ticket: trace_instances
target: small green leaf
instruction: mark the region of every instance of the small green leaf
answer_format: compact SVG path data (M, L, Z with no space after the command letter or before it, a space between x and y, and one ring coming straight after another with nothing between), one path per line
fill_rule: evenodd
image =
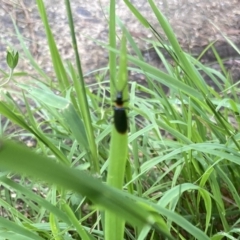
M18 52L14 52L13 50L9 50L8 48L7 52L7 56L6 59L8 66L12 69L13 69L17 66L18 62L19 56Z

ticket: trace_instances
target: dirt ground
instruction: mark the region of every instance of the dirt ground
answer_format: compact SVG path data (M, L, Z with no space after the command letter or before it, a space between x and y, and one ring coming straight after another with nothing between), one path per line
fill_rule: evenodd
M227 36L240 48L240 0L163 0L161 1L155 1L160 10L166 15L178 38L181 44L185 50L197 56L211 41L217 41L216 44L217 49L223 58L235 58L240 55L233 49L229 45L224 38L223 35ZM0 0L0 20L1 24L0 33L0 69L6 69L5 58L6 47L10 45L19 51L21 55L21 60L17 69L29 72L33 71L29 63L26 61L15 32L12 19L15 21L21 33L24 37L25 44L27 45L38 64L51 76L53 71L51 63L44 31L38 12L35 0ZM102 41L108 41L108 0L91 1L87 0L72 0L71 3L78 40L79 53L80 53L83 71L86 74L95 69L105 66L108 61L108 52L96 44L92 39L96 39ZM73 53L71 47L71 42L64 3L64 0L45 0L49 21L51 26L59 48L64 60L73 60ZM153 52L148 52L149 47L143 39L152 39L154 35L148 30L143 28L140 24L130 12L122 1L117 1L117 14L126 25L130 32L135 38L143 52L147 52L149 61L158 61ZM161 34L162 31L146 0L132 0L131 1ZM207 55L208 61L213 61L211 53Z

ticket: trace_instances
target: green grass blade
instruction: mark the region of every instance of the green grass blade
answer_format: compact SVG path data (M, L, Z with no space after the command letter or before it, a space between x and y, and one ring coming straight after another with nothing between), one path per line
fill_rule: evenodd
M82 240L92 240L92 239L88 234L76 217L71 208L66 203L62 205L63 208L70 220L74 226L77 230L78 233Z
M89 107L87 99L87 96L85 88L85 84L82 71L80 57L78 51L76 36L75 34L73 20L71 8L69 0L65 0L65 3L68 15L68 19L70 28L73 47L73 49L75 53L76 63L78 75L76 75L74 70L71 67L72 78L76 92L78 104L80 107L81 111L81 115L82 115L86 133L87 138L90 151L91 155L91 168L94 173L99 173L99 166L97 148L95 141L95 138L92 123Z
M58 83L59 81L59 86L63 95L65 95L66 91L69 89L70 85L67 74L64 67L63 63L56 45L52 32L49 25L45 8L44 4L42 0L36 0L41 18L44 25L47 37L49 48L51 55L53 65L55 73L57 77Z
M75 170L56 163L50 159L36 154L27 148L23 146L7 141L1 139L0 146L0 167L21 173L27 174L58 185L68 189L71 189L87 197L99 206L117 213L126 220L134 225L139 226L150 223L149 214L145 210L140 211L138 205L130 199L127 199L121 192L111 188L93 178L83 171Z
M202 93L207 94L208 91L206 85L202 84L202 79L200 75L196 70L192 64L190 64L178 42L176 37L171 27L166 19L159 10L155 4L153 0L148 0L149 3L153 11L156 16L166 35L174 50L174 52L179 60L184 71L196 85L201 91Z
M0 101L0 113L7 117L9 119L14 123L31 133L38 139L43 142L46 146L48 146L55 155L56 156L57 156L59 160L68 165L69 163L68 159L64 156L62 152L53 144L51 140L46 137L44 133L43 133L35 126L30 127L28 122L26 122L26 119L18 113L14 113L14 109L9 107L6 103Z
M116 17L115 4L116 4L115 0L110 0L109 7L109 44L111 48L116 49L116 35L117 37L116 30ZM117 67L116 60L116 53L112 51L109 50L109 72L111 80L110 83L110 89L111 93L113 93L115 89L114 88L114 84L113 86L112 81L116 81L116 71ZM112 96L116 97L113 95L112 95Z
M9 179L5 177L1 177L1 182L5 184L15 190L15 191L20 192L26 196L30 199L34 201L46 209L51 212L56 216L66 223L69 224L70 224L70 222L65 213L64 213L55 206L53 205L43 198L33 193L33 192L17 183L16 183L10 179Z
M148 22L136 8L132 5L130 1L126 0L124 0L124 2L130 10L144 27L149 28L150 26L150 24Z
M174 77L170 76L164 72L155 67L152 66L144 61L142 61L132 56L128 55L127 54L128 61L132 62L133 63L137 66L143 70L134 69L139 73L147 74L147 76L154 79L160 83L165 85L172 89L174 89L177 91L182 91L193 98L197 99L202 100L204 99L203 95L195 88L192 87L186 84ZM114 49L103 43L100 44L102 45L111 51L112 51L119 54L119 50Z
M23 236L27 239L36 240L43 240L45 239L35 234L32 229L30 230L27 229L20 225L6 219L2 217L0 217L0 222L1 228L4 228L12 231L13 232Z
M32 96L33 100L34 98L41 102L44 105L42 106L46 105L50 107L49 109L52 110L56 108L56 109L60 110L59 119L61 118L63 119L65 124L70 128L72 133L75 137L81 147L88 149L89 147L87 142L85 129L82 121L79 117L73 106L70 101L65 98L62 97L54 94L54 93L50 91L46 91L46 88L42 89L33 87L30 88L30 87L24 84L19 84L19 88L20 87L28 91L28 93Z
M112 133L109 162L107 181L108 185L120 189L122 189L125 173L126 163L127 159L128 145L128 130L124 133L119 133L113 125ZM113 239L120 240L123 238L124 228L124 220L118 216L114 213L107 211L105 215L105 236L106 240L109 240ZM127 99L127 86L126 88L127 80L127 65L126 50L127 52L126 45L126 39L124 36L122 39L121 47L120 66L118 74L118 80L117 85L114 83L117 87L116 91L123 91L123 99Z

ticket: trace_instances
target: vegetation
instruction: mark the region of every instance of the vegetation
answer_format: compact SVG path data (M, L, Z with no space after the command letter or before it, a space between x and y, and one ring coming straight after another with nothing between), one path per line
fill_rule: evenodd
M16 31L23 48L31 63L39 73L39 79L31 84L24 84L16 81L20 74L13 71L18 61L18 54L9 49L7 61L10 68L10 74L5 73L1 88L0 118L7 117L5 123L1 122L0 129L2 137L0 142L1 194L0 239L104 239L108 240L133 239L198 239L202 240L239 239L240 196L239 136L239 102L237 85L233 83L216 51L215 54L222 71L218 72L205 65L182 50L170 26L152 0L149 3L168 39L168 43L163 43L160 37L148 22L128 0L124 1L136 18L145 27L151 29L159 41L152 41L151 43L165 67L164 72L146 63L137 45L125 27L119 22L123 35L119 49L117 46L115 24L115 1L110 1L109 43L98 43L109 49L109 68L99 71L98 79L105 80L94 84L96 90L93 94L85 84L77 49L69 0L65 1L68 12L73 44L76 55L76 69L72 63L63 63L57 49L47 18L42 0L37 0L40 15L45 27L57 82L49 82L48 78L34 61L16 27ZM123 91L123 106L129 117L129 132L118 132L112 123L112 117L115 110L111 107L118 91ZM17 136L29 136L37 141L33 150L11 140ZM146 79L146 86L128 80L127 70L144 75ZM9 80L14 81L23 92L3 91L3 87ZM218 91L208 86L201 73L206 75L218 86ZM10 121L21 128L12 134L4 134L10 126ZM16 95L24 101L26 108L24 113L14 100ZM162 50L167 51L172 58L171 63L162 55ZM135 55L127 55L126 40L129 45ZM164 93L163 86L169 87L169 94ZM109 83L107 87L101 87L104 83Z

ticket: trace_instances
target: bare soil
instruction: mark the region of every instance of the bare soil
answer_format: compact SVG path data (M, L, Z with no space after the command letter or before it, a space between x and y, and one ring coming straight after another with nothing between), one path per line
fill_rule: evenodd
M157 6L166 15L178 38L184 49L196 56L212 41L216 41L216 46L222 58L235 58L240 56L226 41L223 35L228 36L239 48L240 44L240 0L163 0L161 1L156 1ZM26 44L39 65L51 76L53 71L43 26L37 10L36 0L0 0L0 20L1 24L0 55L0 69L6 69L5 58L6 47L11 45L21 53L22 58L17 69L29 72L34 71L29 63L24 59L24 55L16 35L12 20L13 18L23 36ZM93 39L108 42L108 0L91 1L87 0L71 0L71 4L78 41L78 45L83 69L83 73L87 73L93 70L106 65L108 59L108 55L107 51L96 44ZM45 0L49 21L59 49L62 55L64 60L73 60L73 53L71 47L71 42L65 8L64 1L52 0ZM138 43L142 51L148 51L148 46L143 39L152 39L153 35L138 22L122 1L118 1L117 10L117 14L125 24ZM163 33L156 18L152 13L150 6L146 0L132 0L132 2L158 31L158 33ZM154 53L150 51L150 60L158 64ZM206 56L208 61L214 61L213 53L209 52Z

